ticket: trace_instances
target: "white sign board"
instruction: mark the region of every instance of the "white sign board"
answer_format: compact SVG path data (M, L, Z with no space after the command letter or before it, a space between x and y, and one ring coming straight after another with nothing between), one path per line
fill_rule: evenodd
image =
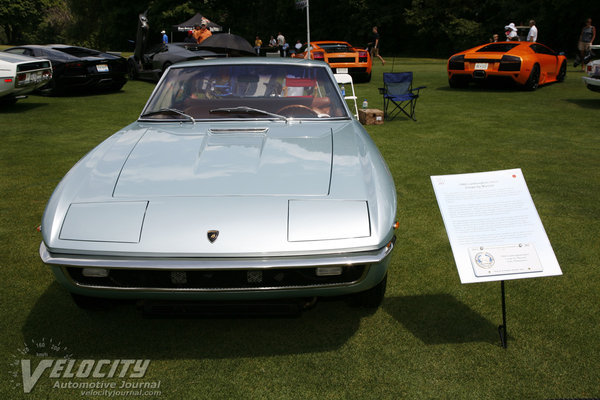
M520 169L465 174L430 176L449 239L459 274L462 283L494 281L561 275L562 272L542 224Z

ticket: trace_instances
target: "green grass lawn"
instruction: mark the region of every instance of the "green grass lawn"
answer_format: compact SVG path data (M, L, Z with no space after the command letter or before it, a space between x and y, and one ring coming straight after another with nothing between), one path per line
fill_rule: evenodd
M136 118L154 86L146 82L128 82L120 93L56 98L32 96L0 111L0 279L2 283L0 331L0 399L82 399L78 389L53 389L56 379L45 372L31 394L22 394L19 359L31 357L34 368L44 356L32 348L25 356L19 352L24 346L45 341L62 342L60 351L37 350L55 359L69 353L74 359L152 359L143 381L160 381L161 395L144 398L177 399L215 398L330 399L344 398L437 399L531 399L600 397L600 275L598 271L599 244L600 142L598 131L600 95L584 88L580 72L570 68L565 82L543 87L534 92L478 88L449 90L442 59L388 59L384 68L377 61L372 83L355 85L359 97L368 99L370 108L382 108L378 90L382 71L415 71L415 85L427 85L417 106L417 123L401 117L384 125L367 127L390 166L398 192L398 239L389 274L388 290L382 307L374 313L348 307L344 301L324 301L298 318L145 318L131 305L122 305L108 311L88 312L78 309L38 258L40 235L37 231L46 202L59 181L76 161L107 137ZM461 285L429 177L435 175L508 169L521 168L564 274L560 277L507 281L508 349L500 348L497 330L501 317L499 282ZM121 383L117 377L100 381Z

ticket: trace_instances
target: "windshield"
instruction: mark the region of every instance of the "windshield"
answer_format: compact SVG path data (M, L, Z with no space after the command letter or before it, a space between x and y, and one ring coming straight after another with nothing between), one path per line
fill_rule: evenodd
M485 46L476 51L479 52L495 52L504 53L509 51L515 47L519 45L519 43L509 42L496 42L498 43L493 43Z
M333 82L325 67L274 64L238 65L214 65L175 67L171 68L155 91L140 119L173 120L192 119L218 119L257 118L276 119L284 117L322 119L348 117L340 96L338 86Z
M53 49L63 52L73 56L83 58L85 57L96 56L100 55L100 52L95 50L85 48L77 47L58 47Z
M328 53L343 53L352 52L354 51L351 46L347 43L323 43L319 44L319 48L320 47Z

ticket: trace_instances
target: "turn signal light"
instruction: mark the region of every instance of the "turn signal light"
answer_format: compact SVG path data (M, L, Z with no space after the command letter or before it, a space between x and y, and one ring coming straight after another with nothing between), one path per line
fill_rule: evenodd
M312 55L314 60L323 60L324 58L324 53L322 52L313 52L313 54Z
M109 270L104 268L83 268L82 273L82 275L86 277L99 278L103 278L108 277L109 273Z
M337 276L342 275L343 271L342 267L340 266L331 266L327 267L317 267L316 270L316 275L319 276Z

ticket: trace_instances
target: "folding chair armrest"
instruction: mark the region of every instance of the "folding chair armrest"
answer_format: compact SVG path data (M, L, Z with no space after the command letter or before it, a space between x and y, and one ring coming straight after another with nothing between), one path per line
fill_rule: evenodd
M380 94L386 94L387 92L386 88L378 88Z
M426 86L422 86L414 88L413 88L409 91L414 94L416 92L417 97L418 96L420 92L420 90L426 88Z

